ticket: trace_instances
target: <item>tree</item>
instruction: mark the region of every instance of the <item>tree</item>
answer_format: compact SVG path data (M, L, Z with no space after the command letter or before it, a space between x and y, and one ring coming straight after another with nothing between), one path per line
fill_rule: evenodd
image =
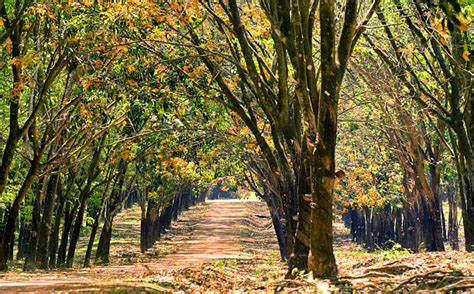
M436 6L430 2L418 1L410 1L406 3L395 1L393 6L397 8L398 15L381 11L377 13L384 35L388 48L378 46L372 35L366 37L379 57L406 88L411 98L419 104L421 108L429 110L431 116L435 117L451 130L452 134L450 140L456 160L456 165L458 170L460 186L462 190L460 195L466 241L466 250L472 251L474 240L473 177L472 140L472 106L473 102L472 87L472 60L469 56L472 40L472 35L467 29L468 19L472 17L472 10L468 10L469 6L454 1L449 4L443 2ZM414 42L398 36L388 24L388 20L394 17L398 17L404 21L399 26L404 36L411 36ZM432 77L428 78L419 75L419 69L427 72ZM407 11L413 11L415 15L409 15Z
M336 272L335 260L332 251L332 209L335 166L334 158L337 126L337 105L340 87L351 52L379 2L371 3L367 13L359 18L359 1L348 1L344 9L344 17L340 32L335 22L336 14L335 1L314 2L310 1L262 1L259 6L232 1L216 4L202 1L188 6L185 2L172 3L165 9L158 6L160 26L170 28L165 40L152 34L151 42L181 46L195 50L221 94L219 101L237 113L250 129L269 167L284 208L287 222L288 246L296 263L290 260L290 268L305 268L306 260L304 253L312 243L311 269L316 276L333 276ZM314 58L313 34L319 4L320 70L316 69L319 61ZM261 132L257 118L264 120L270 127L268 138ZM169 9L181 25L175 26L163 22L170 18ZM312 208L303 196L313 193ZM205 28L213 28L214 34L204 34ZM173 43L169 40L173 32L178 32ZM226 51L216 52L217 46L225 46ZM298 225L295 220L299 210Z

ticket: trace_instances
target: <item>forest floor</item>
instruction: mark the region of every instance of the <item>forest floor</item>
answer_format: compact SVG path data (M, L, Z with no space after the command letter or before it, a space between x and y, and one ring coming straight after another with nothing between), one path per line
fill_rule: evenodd
M142 254L139 249L140 221L140 209L136 206L119 214L115 222L111 250L111 263L107 266L95 266L85 269L79 267L83 254L86 238L81 245L77 260L78 267L68 270L22 272L19 267L5 274L0 274L0 292L18 291L23 292L50 291L87 292L124 292L189 291L196 292L234 290L254 292L297 291L334 291L351 292L355 290L435 290L439 291L454 290L474 291L474 254L460 251L411 254L405 250L397 250L368 252L350 241L347 229L337 220L335 226L335 251L340 273L337 280L315 280L301 272L294 280L285 280L286 267L280 260L276 241L270 219L259 217L268 214L265 203L256 201L215 200L193 207L182 214L172 227L153 248Z

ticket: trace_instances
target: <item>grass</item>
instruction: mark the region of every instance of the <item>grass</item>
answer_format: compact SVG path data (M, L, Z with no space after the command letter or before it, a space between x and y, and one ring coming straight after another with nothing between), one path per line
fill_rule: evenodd
M371 257L376 258L382 260L386 260L406 256L407 256L413 253L410 250L402 248L397 244L391 249L382 249L376 250L371 252L360 249L355 248L354 250L348 251L334 251L337 258L347 257L345 258L354 257L362 258L367 257Z
M249 230L245 229L240 229L238 232L238 236L241 237L242 237L246 238L251 237L251 232Z
M237 266L238 262L238 260L234 258L230 258L232 259L221 259L214 262L214 266L219 267L233 267Z
M129 234L127 232L123 232L119 231L117 232L113 232L112 234L112 238L129 238Z

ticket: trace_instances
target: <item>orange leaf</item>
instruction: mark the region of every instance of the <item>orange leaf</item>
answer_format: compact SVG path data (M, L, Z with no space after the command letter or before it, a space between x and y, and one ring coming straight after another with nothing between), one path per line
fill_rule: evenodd
M465 61L469 61L470 59L469 58L470 52L466 51L465 50L463 54L463 58Z

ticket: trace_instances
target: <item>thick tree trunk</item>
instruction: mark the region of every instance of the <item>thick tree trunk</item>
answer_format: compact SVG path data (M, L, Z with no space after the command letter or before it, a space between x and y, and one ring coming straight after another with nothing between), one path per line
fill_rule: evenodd
M105 221L103 227L100 237L97 249L95 261L96 264L108 264L110 260L110 245L112 234L112 229L113 217L111 217L111 218Z
M303 196L297 198L300 199L299 207L298 220L296 230L296 234L293 236L289 234L288 237L294 239L293 244L293 248L289 262L289 267L290 271L295 268L299 270L308 270L308 259L311 234L310 231L311 209L309 205L310 203L304 200Z
M141 231L141 250L143 253L154 245L155 241L159 239L161 228L159 211L160 209L158 205L155 201L149 200L148 205L146 211L145 218L142 214Z
M315 159L312 168L312 179L313 189L311 219L311 248L308 265L309 268L315 277L333 277L337 275L337 266L333 251L333 225L332 220L333 198L333 191L335 180L335 147L336 117L330 113L336 109L332 109L326 116L327 120L324 121L326 133L335 137L328 142L322 142L324 139L320 137L318 142L319 148L315 155Z
M363 244L367 235L366 221L365 214L364 212L363 214L363 208L357 208L357 212L356 210L357 215L357 219L358 221L356 229L356 242L359 244Z
M191 204L192 191L188 189L185 189L182 194L183 200L183 206L182 204L183 210L188 210L190 208Z
M311 197L307 197L311 195L310 160L310 153L307 148L307 144L303 144L301 154L301 162L299 167L295 169L296 181L293 189L291 183L287 184L289 192L296 189L296 199L291 199L290 206L298 209L296 231L294 238L293 250L292 250L289 262L289 267L290 273L294 268L306 271L308 270L308 263L309 249L311 245ZM287 217L293 219L292 214Z
M429 217L429 225L428 227L431 233L431 243L428 247L428 251L444 251L443 234L443 228L441 220L441 216L440 209L441 211L440 194L441 190L440 183L440 170L436 163L432 163L434 164L430 164L430 189L431 193L424 196L431 196L426 198L427 208L430 212L426 215Z
M403 218L404 222L403 223L403 229L404 235L403 233L404 239L403 237L404 242L402 244L404 248L408 248L411 249L416 252L418 251L418 247L417 245L418 243L416 234L415 229L416 224L415 223L414 203L405 203L404 213Z
M175 199L176 203L176 210L172 210L174 205L171 204L166 207L162 213L163 218L161 222L162 226L162 228L161 233L165 233L165 229L170 229L171 227L172 220L176 220L180 209L179 209L181 201L180 200L181 197L177 197L179 198Z
M140 233L140 251L144 254L147 248L147 238L148 234L147 229L147 222L146 224L147 218L147 203L146 203L148 195L148 190L146 187L143 189L143 193L140 193L139 198L139 203L141 211Z
M107 218L104 222L104 224L99 241L97 249L95 263L101 264L105 264L109 263L110 257L110 247L112 232L113 221L116 215L120 212L122 208L129 198L131 194L131 187L134 180L130 180L129 184L125 188L125 174L127 169L127 165L124 161L120 168L119 167L120 172L119 179L116 189L113 188L108 209L109 213Z

